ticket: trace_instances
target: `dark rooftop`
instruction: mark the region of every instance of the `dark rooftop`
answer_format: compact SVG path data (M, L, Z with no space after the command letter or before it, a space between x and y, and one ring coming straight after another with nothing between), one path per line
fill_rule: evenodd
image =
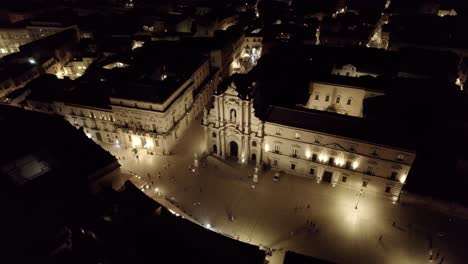
M269 108L265 121L315 131L328 134L341 136L350 139L358 140L411 151L415 150L415 143L410 131L402 131L399 127L395 127L393 124L389 125L384 122L377 122L360 118L315 110L303 109L292 109L274 106Z

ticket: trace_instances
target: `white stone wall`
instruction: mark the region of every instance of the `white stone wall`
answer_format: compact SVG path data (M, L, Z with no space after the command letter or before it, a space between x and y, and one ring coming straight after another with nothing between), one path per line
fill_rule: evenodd
M47 102L27 101L30 110L60 114L69 122L77 127L83 127L86 134L98 143L115 144L125 147L144 148L159 154L170 154L172 149L197 115L201 112L210 99L219 81L220 72L218 71L210 75L211 79L205 82L199 94L193 99L193 91L195 87L195 80L190 79L172 96L165 102L159 105L152 103L111 98L111 103L119 103L111 105L111 109L94 108L80 105L72 105L61 102ZM206 71L207 63L203 63L194 74L197 78L207 78L210 73ZM156 109L165 109L165 111L160 111ZM169 106L166 110L163 106ZM125 101L121 105L120 101Z
M206 139L206 148L207 152L226 158L236 159L239 163L245 163L249 161L256 163L261 163L261 149L263 128L259 119L255 117L252 99L243 100L239 98L234 84L232 84L223 94L214 96L213 108L205 112L203 123L205 127ZM235 155L231 145L235 143L237 147L237 155Z
M332 173L331 185L343 184L353 188L361 188L364 180L369 182L365 190L380 194L384 194L394 197L398 196L405 181L415 157L414 152L389 147L340 137L266 122L265 127L265 135L263 147L264 152L263 157L264 163L275 169L308 177L322 181L325 170ZM391 188L389 193L384 193L387 186ZM346 182L341 181L343 176L347 177ZM309 174L312 167L314 169L313 174Z
M309 92L310 96L305 108L321 110L326 110L332 107L340 114L349 115L359 117L363 117L363 102L365 98L378 96L384 94L383 92L375 91L370 91L357 87L352 87L335 84L317 82L311 81L309 87Z

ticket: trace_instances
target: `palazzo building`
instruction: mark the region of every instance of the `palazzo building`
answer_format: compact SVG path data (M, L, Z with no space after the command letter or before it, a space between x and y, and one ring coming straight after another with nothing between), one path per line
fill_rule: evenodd
M190 55L170 47L155 46L133 51L129 56L119 56L91 66L89 74L75 81L58 79L53 76L45 76L31 83L29 87L33 92L26 100L30 110L62 115L65 119L78 128L82 127L87 136L99 143L147 150L157 154L169 154L179 139L187 130L191 123L209 101L220 79L220 69L211 68L207 57L196 54Z
M271 106L262 120L256 116L253 95L256 83L250 83L240 76L234 75L222 85L214 96L213 108L204 112L203 124L206 140L206 148L209 153L225 159L232 159L242 163L253 163L259 166L310 178L320 182L328 183L333 186L342 185L358 190L374 193L397 201L416 155L410 140L405 140L403 133L395 133L360 117L327 112L304 108L296 109ZM315 96L312 92L311 99Z

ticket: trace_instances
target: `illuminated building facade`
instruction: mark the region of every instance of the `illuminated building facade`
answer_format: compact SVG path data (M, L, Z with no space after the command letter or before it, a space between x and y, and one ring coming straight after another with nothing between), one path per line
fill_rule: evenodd
M220 80L220 73L218 69L210 69L208 57L196 56L188 60L182 69L177 67L178 60L173 61L176 64L166 63L145 64L144 71L151 68L150 74L141 72L135 69L138 63L130 64L119 62L104 62L96 72L84 77L87 81L60 80L55 78L44 83L36 82L37 89L32 88L33 92L27 100L28 105L31 110L59 114L76 127L82 127L87 136L100 144L110 144L120 146L147 150L157 154L170 154L172 149L196 117L210 100L214 90ZM57 87L58 93L52 94L39 87ZM108 94L96 95L96 87L102 90L107 90ZM97 76L96 83L89 80ZM43 79L52 77L45 75ZM140 78L135 81L134 76ZM149 56L143 55L144 59Z
M416 155L411 144L403 144L386 134L376 134L372 124L366 124L362 118L306 109L301 110L276 107L270 107L263 120L256 117L251 94L256 84L237 80L228 84L224 92L214 95L214 107L204 114L203 124L206 136L206 148L208 152L225 159L234 159L241 163L252 163L269 167L276 170L314 179L318 182L330 183L332 186L343 185L357 190L362 189L397 201Z

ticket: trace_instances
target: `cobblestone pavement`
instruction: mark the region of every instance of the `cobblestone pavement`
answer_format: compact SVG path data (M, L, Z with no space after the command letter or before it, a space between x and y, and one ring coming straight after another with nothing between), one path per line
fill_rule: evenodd
M139 150L136 155L129 149L123 149L113 146L104 147L119 158L124 172L130 171L137 174L132 180L139 186L148 185L147 194L163 204L198 223L209 227L213 230L248 243L266 246L275 250L269 263L281 263L286 249L340 263L468 263L468 253L465 249L468 241L468 221L416 206L403 206L365 193L360 197L358 191L316 182L312 179L290 175L283 175L277 184L272 181L273 171L261 172L258 184L252 183L253 166L218 159L211 156L201 160L199 168L192 170L195 151L200 156L204 149L204 135L198 118L170 156L151 155L145 150ZM432 262L429 260L432 247Z

